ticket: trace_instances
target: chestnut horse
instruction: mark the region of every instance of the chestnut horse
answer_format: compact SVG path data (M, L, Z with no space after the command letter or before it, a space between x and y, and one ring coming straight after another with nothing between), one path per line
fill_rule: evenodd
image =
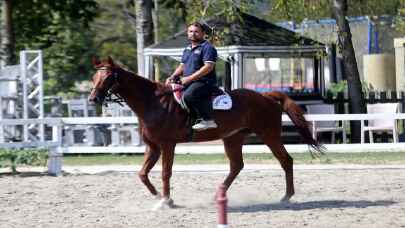
M281 135L282 125L282 111L286 112L305 142L317 151L322 153L322 147L312 137L308 124L303 115L304 111L286 95L279 92L274 92L262 94L248 89L239 89L233 90L229 93L233 101L233 106L231 110L223 111L214 110L212 114L213 118L217 124L218 128L195 132L191 132L188 122L188 114L176 102L170 92L169 86L146 79L124 69L114 63L109 56L108 60L100 61L93 58L93 63L97 71L92 78L94 85L88 100L102 104L110 94L115 94L123 99L136 114L140 124L141 136L146 145L146 149L144 157L144 163L139 173L140 178L151 194L161 198L160 205L174 205L170 197L170 179L172 175L172 168L176 143L187 142L191 141L196 142L222 139L224 144L226 154L230 162L230 171L223 183L227 190L244 166L242 154L242 148L245 136L253 132L268 146L281 165L285 172L286 184L286 192L281 201L287 201L294 195L293 172L293 161L282 143ZM148 174L158 160L162 154L162 176L163 190L161 196L148 178Z

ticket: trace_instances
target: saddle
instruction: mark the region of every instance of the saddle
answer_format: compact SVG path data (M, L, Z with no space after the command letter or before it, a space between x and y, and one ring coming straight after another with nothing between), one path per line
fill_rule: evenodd
M229 94L217 87L216 86L211 95L211 99L212 107L213 110L230 110L232 107L232 100ZM184 102L183 89L184 87L181 85L176 83L172 83L171 86L173 91L173 95L175 99L180 105L182 108L189 112L190 112L190 110L185 101Z

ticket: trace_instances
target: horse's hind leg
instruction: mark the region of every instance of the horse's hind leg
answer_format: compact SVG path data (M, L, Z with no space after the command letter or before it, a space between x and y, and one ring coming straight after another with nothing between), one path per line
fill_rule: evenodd
M245 135L244 133L238 133L236 134L231 136L223 139L226 154L230 161L230 172L224 182L224 186L228 189L241 170L243 169L244 165L242 154L242 148Z
M280 134L268 134L263 133L259 134L259 136L263 141L271 150L280 163L282 167L285 172L286 184L286 191L285 196L280 200L284 202L289 200L294 194L295 193L294 189L293 174L293 160L291 156L289 155L284 146L282 143Z
M158 196L158 193L156 189L150 181L148 175L150 171L154 166L158 160L160 156L161 152L159 147L151 143L148 143L144 156L144 162L142 167L138 174L139 177L143 183L145 185L152 195L157 196Z

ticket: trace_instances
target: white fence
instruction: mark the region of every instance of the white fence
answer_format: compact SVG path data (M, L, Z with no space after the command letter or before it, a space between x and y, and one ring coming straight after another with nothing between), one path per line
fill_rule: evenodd
M143 153L145 148L141 145L133 146L110 146L106 147L100 146L71 146L63 144L63 130L68 125L81 125L92 126L100 124L106 124L111 125L122 124L133 125L135 130L138 122L136 117L97 117L81 118L54 118L32 119L1 119L0 122L0 148L49 148L49 173L58 175L61 170L61 158L63 154L70 153ZM3 128L7 126L26 126L36 124L46 126L52 129L52 137L48 140L41 142L5 142L1 140L4 139ZM306 115L306 119L311 122L322 121L361 121L363 126L366 120L386 119L405 120L405 113L398 113L396 114L316 114ZM334 144L326 145L326 148L335 152L340 152L355 151L359 152L366 151L405 151L405 143L394 143L372 144L368 143L366 144ZM176 147L176 153L220 153L224 150L221 145L217 145L198 146L186 144L182 144ZM249 153L260 153L269 150L263 145L244 145L244 152ZM287 145L286 147L289 152L303 152L308 150L307 145ZM282 122L290 122L289 116L283 114Z

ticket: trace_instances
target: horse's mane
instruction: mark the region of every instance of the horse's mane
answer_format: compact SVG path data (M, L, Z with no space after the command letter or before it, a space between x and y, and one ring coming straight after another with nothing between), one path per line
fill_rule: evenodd
M154 82L148 79L137 74L130 70L124 65L119 64L115 64L114 67L120 71L126 73L124 74L128 75L134 79L140 80L153 87L151 88L154 89L155 89Z
M122 64L115 64L115 67L126 74L137 79L142 81L145 82L145 85L149 85L154 92L154 95L157 97L163 108L165 110L169 113L178 112L176 113L182 112L182 110L180 106L175 100L173 96L173 92L172 88L168 85L159 82L155 82L150 80L135 73L130 70L121 63Z

